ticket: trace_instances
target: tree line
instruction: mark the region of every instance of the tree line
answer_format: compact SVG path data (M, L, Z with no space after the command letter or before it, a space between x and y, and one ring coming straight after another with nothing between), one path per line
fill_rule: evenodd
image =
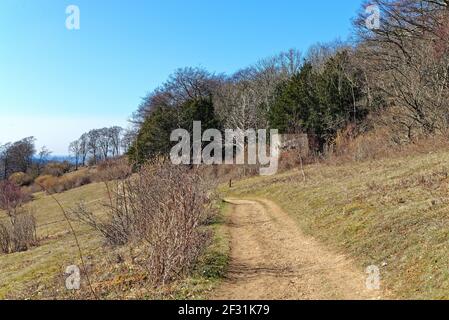
M80 138L70 143L69 148L69 153L73 158L77 169L79 165L84 166L88 164L94 165L109 158L120 156L124 150L128 150L130 144L133 138L131 136L133 132L124 130L122 127L117 126L113 126L108 128L94 129L82 134Z
M189 67L175 71L166 82L145 97L132 118L137 132L128 152L133 161L141 162L150 157L167 153L171 148L170 135L171 131L178 128L191 129L193 120L202 121L204 128L231 129L268 128L279 129L281 133L306 133L316 138L316 151L321 152L328 146L334 143L337 133L347 127L356 128L354 135L382 126L388 129L392 144L410 143L423 136L448 133L449 124L449 0L376 0L365 3L354 21L353 36L351 41L313 45L305 54L293 49L262 60L231 75L211 73L204 69ZM366 5L377 5L381 14L380 28L374 29L367 24L370 15L365 11Z
M35 137L28 137L19 141L6 143L0 146L0 180L6 179L12 174L16 172L25 172L29 171L32 167L33 163L33 157L36 153L35 142Z
M128 153L133 161L141 162L150 157L168 153L172 145L170 135L173 130L180 128L191 130L193 121L201 121L204 130L211 128L219 129L277 129L282 133L304 133L313 134L317 139L317 148L322 149L326 142L330 141L337 131L352 122L359 123L366 117L368 109L366 95L362 89L364 82L359 68L351 63L353 48L337 42L330 45L316 45L303 57L299 51L293 49L260 61L255 65L239 71L230 76L212 74L203 69L195 68L178 69L164 84L146 97L133 116L133 120L138 130L135 140L131 146Z
M378 124L388 127L397 143L412 141L424 135L447 134L449 126L449 87L449 0L419 0L408 1L375 0L370 3L377 5L381 10L381 20L380 29L368 30L363 20L365 16L361 14L355 21L355 31L357 38L357 59L362 67L366 81L365 90L370 101L377 101L382 100L382 114L377 118Z
M124 129L118 126L113 126L109 128L94 129L82 134L80 138L69 144L69 153L72 157L76 170L80 166L85 166L89 164L95 165L104 160L122 155L124 151L128 150L133 140L134 135L132 131ZM6 180L13 174L18 172L30 174L31 177L36 177L40 175L45 167L50 161L50 155L53 153L45 146L36 151L35 141L35 137L28 137L17 141L0 144L0 180Z

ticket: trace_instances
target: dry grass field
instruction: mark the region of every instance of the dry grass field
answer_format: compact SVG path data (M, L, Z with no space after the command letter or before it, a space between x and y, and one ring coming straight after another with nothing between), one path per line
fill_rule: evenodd
M47 285L54 283L56 275L63 274L67 266L79 263L78 250L72 235L61 211L56 202L42 193L37 193L34 201L26 205L32 206L36 212L37 226L37 233L41 245L25 252L16 253L0 256L0 299L18 297L38 298L41 290ZM66 209L72 207L80 200L85 200L90 208L98 211L102 210L101 202L105 196L105 190L102 184L91 184L59 194L54 195ZM75 223L74 226L84 253L88 259L92 259L102 246L101 239L90 229ZM65 289L62 278L59 290ZM3 219L4 214L0 213Z

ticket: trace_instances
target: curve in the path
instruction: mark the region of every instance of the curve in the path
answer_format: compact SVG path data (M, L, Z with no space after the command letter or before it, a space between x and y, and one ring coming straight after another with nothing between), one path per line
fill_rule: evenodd
M233 208L229 221L231 240L231 260L227 278L219 288L214 292L213 299L240 299L244 300L279 299L295 300L302 299L378 299L382 296L379 291L371 291L366 288L366 275L361 270L357 269L351 261L342 255L332 252L319 243L313 238L303 234L293 219L272 202L264 199L251 200L241 200L229 199L228 202L232 204Z

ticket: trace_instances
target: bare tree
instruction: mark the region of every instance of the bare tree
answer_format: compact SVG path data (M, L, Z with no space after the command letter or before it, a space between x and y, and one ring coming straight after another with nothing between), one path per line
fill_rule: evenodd
M76 140L72 142L71 142L69 146L69 154L73 156L75 160L75 170L78 170L79 162L82 156L81 140Z
M89 154L89 137L87 133L86 133L82 135L81 136L79 140L79 147L80 151L81 165L84 166L85 166L88 154Z
M118 156L120 155L121 143L122 136L123 132L123 128L122 128L118 126L114 126L108 129L111 147L112 155L113 157Z
M318 43L311 46L308 50L305 58L307 62L309 62L313 67L313 68L319 72L323 69L327 61L333 56L337 53L346 50L350 50L351 47L347 44L339 40L338 40L327 43Z
M401 136L400 140L412 141L416 136L447 132L449 128L449 56L449 8L447 0L410 0L404 1L382 0L376 0L372 3L378 5L382 14L382 20L379 29L370 29L365 24L366 14L362 13L356 21L357 31L359 41L358 52L360 63L364 70L370 93L368 97L372 98L372 91L382 96L391 115L382 118L387 126L394 129Z
M92 159L94 164L98 162L100 154L99 147L99 142L101 135L99 130L97 129L92 129L94 130L90 130L87 134L88 140L87 144L88 150L92 155Z
M136 130L132 128L129 128L125 130L122 137L120 146L124 152L127 152L129 149L133 144L136 139L137 134Z
M10 157L9 153L11 144L10 143L6 143L6 144L0 146L0 167L2 175L3 180L8 178L9 167L10 163Z
M111 139L110 130L107 128L102 128L97 131L98 133L98 137L97 141L98 149L100 150L101 154L101 158L105 160L108 159L109 154L111 146Z
M42 168L47 161L52 152L45 146L43 146L38 153L38 160L36 168L37 168L37 173L39 176L42 169Z
M299 71L301 66L301 55L299 51L293 49L262 60L250 67L239 71L221 83L215 91L214 100L216 111L226 128L240 129L245 130L249 128L264 128L268 127L267 115L271 104L274 98L275 91L278 85Z
M0 148L0 157L2 172L3 179L7 179L12 173L19 172L27 172L30 168L33 162L33 157L35 153L35 137L28 137L13 143L8 143L4 145Z

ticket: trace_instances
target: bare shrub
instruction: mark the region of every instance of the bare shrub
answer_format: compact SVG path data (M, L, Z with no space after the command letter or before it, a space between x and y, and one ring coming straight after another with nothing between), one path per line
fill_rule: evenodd
M31 247L37 244L36 225L36 221L34 215L32 211L28 210L21 213L16 216L12 230L13 230L13 242L14 246L13 250L16 252L28 250Z
M49 175L57 177L61 176L70 171L71 167L70 163L66 161L62 162L60 162L48 163L43 170L43 175Z
M19 186L28 186L33 182L33 178L28 174L21 172L16 172L18 173L14 173L7 179L10 181Z
M53 188L57 183L58 180L57 177L50 175L41 175L35 179L35 183L38 185L43 187L44 189L49 190Z
M143 170L140 181L137 181L138 197L144 199L143 203L138 201L139 210L145 214L138 215L138 233L142 234L144 239L150 247L147 269L151 275L157 282L163 283L185 274L189 269L207 244L209 235L201 231L200 227L206 221L211 213L211 186L199 174L184 167L175 167L168 165L162 165L153 172L147 169ZM148 209L145 204L152 204Z
M57 177L49 175L43 175L36 178L35 183L42 188L51 194L55 193L59 193L88 184L92 182L92 177L90 171L85 170L68 173L60 177Z
M92 227L102 234L108 244L113 245L125 245L131 241L132 237L137 235L133 232L136 223L133 211L126 210L127 204L122 204L120 203L126 199L118 199L121 197L118 193L118 189L110 191L112 193L116 193L117 198L113 205L106 205L108 209L105 219L101 219L90 211L83 202L77 204L75 208L70 211L71 215L76 219Z
M12 247L12 232L9 225L8 224L4 224L0 221L0 253L9 254Z
M300 148L291 148L293 149L283 151L280 155L279 162L279 172L290 170L296 168L302 170L305 165L316 163L319 159L317 155L313 153L304 154Z
M28 197L17 185L9 181L4 181L0 183L0 209L3 209L9 219L5 221L0 221L0 248L1 252L6 253L21 251L26 250L31 246L37 244L36 231L36 223L32 211L23 209L22 204L27 201Z
M15 214L18 208L25 202L26 198L25 194L21 190L17 185L9 181L2 181L0 184L0 209L5 210L8 216L11 217Z
M25 186L21 188L23 193L28 194L30 198L32 198L32 194L42 191L42 188L38 185L34 183L28 186Z
M376 160L386 158L422 154L449 148L449 143L447 139L447 135L439 134L428 136L416 137L411 141L404 139L398 139L396 132L389 127L382 125L378 125L368 131L360 133L355 132L352 126L338 132L327 154L326 161L332 163L342 163L354 161L359 161Z
M60 192L65 191L82 186L88 184L92 182L92 178L90 173L86 171L77 171L65 175L59 178L57 184L62 191L58 191Z
M108 159L100 163L97 167L97 171L95 175L94 179L98 181L109 181L125 179L129 177L132 173L132 169L127 159L123 157L121 158Z
M110 182L106 182L109 192L109 202L106 206L107 212L105 219L100 219L82 205L72 211L76 218L100 231L110 244L121 245L129 243L145 244L146 250L142 251L138 260L146 269L150 279L155 285L162 284L181 277L191 270L193 264L209 242L210 235L203 227L214 212L212 205L213 199L212 186L196 169L180 166L174 166L166 162L144 165L137 174L125 180Z
M25 251L38 244L38 241L36 231L36 221L33 212L29 210L22 209L14 215L10 217L9 221L0 222L0 249L2 253L8 254L8 253Z

